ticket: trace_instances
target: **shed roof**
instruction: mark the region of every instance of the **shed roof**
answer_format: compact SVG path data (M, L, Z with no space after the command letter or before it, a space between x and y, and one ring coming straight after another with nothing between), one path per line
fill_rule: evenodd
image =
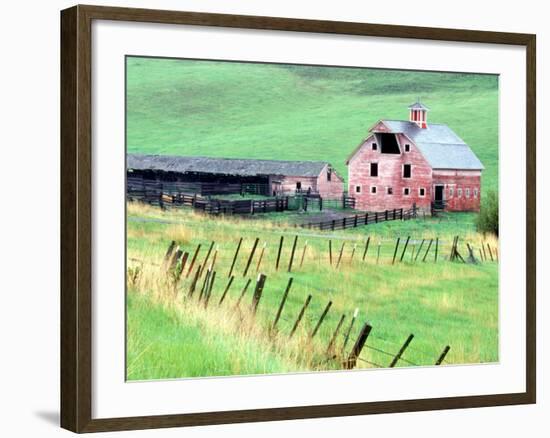
M291 161L221 158L179 156L127 154L127 169L140 170L159 170L168 172L189 173L206 173L223 175L254 176L278 175L308 177L317 177L328 163L321 161Z
M484 170L483 165L468 145L450 128L444 124L435 124L431 123L427 124L427 128L420 128L416 123L407 121L384 120L380 121L393 133L402 133L412 140L421 152L433 169Z

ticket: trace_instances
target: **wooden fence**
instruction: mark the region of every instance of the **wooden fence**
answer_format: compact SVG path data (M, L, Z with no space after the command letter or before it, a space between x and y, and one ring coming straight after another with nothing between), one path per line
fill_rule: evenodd
M416 207L414 205L413 208L405 211L403 208L390 210L386 210L382 212L368 212L344 217L337 219L307 223L300 225L305 228L324 230L338 230L373 224L386 221L399 220L407 220L416 217L417 213Z

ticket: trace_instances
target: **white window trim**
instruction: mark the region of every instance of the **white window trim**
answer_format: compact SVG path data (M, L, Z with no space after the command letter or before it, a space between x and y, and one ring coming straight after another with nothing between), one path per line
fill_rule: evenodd
M376 161L371 161L369 164L369 177L376 178L378 178L379 174L379 169L378 162ZM377 175L375 176L372 175L372 164L376 164L377 170Z
M370 194L373 195L377 195L377 186L373 185L374 186L370 186ZM375 191L373 193L373 187Z
M449 198L452 198L454 195L454 187L449 187Z
M470 197L470 188L466 188L465 191L465 197L468 198Z
M357 184L356 186L355 184L355 191L353 192L358 193L360 193L358 194L362 193L362 186Z
M458 198L462 198L462 188L458 188L457 191L457 196Z
M388 195L393 196L393 186L386 186L385 189L385 194ZM390 195L389 191L391 188L392 192Z
M410 196L411 192L411 191L410 187L404 187L403 190L403 195L406 196ZM408 194L404 192L406 191L407 189L409 193Z
M474 188L473 193L474 198L476 198L477 200L478 196L478 189L476 188Z
M409 153L410 151L410 143L405 143L404 146L404 151L405 153Z
M426 195L426 189L422 187L423 188L419 188L418 191L419 198L420 197L425 197ZM422 190L424 190L424 194L422 194Z

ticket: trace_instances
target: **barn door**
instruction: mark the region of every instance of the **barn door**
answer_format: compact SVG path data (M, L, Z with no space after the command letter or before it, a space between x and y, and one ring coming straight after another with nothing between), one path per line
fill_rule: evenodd
M434 206L439 209L444 208L444 186L442 185L437 185L435 186L434 197Z

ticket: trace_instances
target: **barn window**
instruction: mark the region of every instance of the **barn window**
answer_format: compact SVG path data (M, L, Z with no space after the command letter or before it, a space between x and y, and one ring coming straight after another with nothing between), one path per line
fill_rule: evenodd
M361 187L360 185L356 185L355 188L355 192L357 193L361 193Z
M373 177L378 177L378 163L370 163L370 176Z
M371 186L371 194L376 194L377 192L377 187L375 186Z
M455 188L451 187L449 189L449 197L453 197L454 193L454 189Z
M297 181L296 184L296 190L301 190L302 187L301 182L302 181Z
M478 196L478 190L479 189L475 188L473 194L474 192L474 198L477 198Z
M409 196L410 194L410 188L406 187L403 189L403 193L405 196Z
M405 144L404 147L405 152L410 152L410 144Z
M411 178L411 164L404 164L403 169L403 178Z
M393 188L391 187L387 187L387 194L389 195L393 195Z
M327 181L331 181L332 168L331 170L330 166L327 171Z
M459 188L457 191L457 195L459 198L462 197L462 188Z
M380 140L381 146L381 154L400 154L400 151L396 136L395 134L385 133L377 134Z
M377 148L377 143L372 143L372 150L376 151L378 147Z
M467 188L465 190L465 197L468 198L470 197L470 190L471 189Z
M425 188L419 188L419 196L424 197L425 195Z

